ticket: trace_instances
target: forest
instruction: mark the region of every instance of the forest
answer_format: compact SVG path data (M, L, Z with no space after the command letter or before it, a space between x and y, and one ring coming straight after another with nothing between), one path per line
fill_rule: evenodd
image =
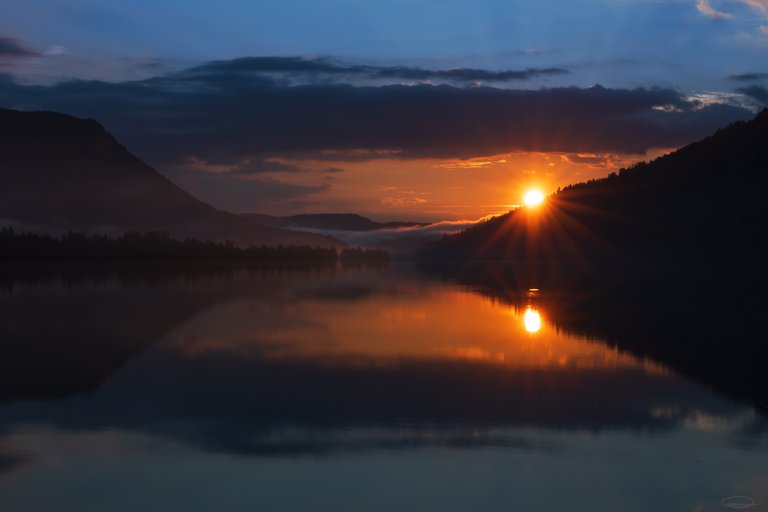
M0 229L0 262L49 262L53 261L70 262L84 261L99 262L144 261L206 261L283 262L322 261L327 262L344 261L380 262L389 260L387 251L357 248L343 248L339 251L334 247L328 248L290 245L241 247L232 242L220 242L206 241L193 238L176 239L163 232L128 232L116 237L105 235L69 232L58 237L47 234L25 233L7 227Z

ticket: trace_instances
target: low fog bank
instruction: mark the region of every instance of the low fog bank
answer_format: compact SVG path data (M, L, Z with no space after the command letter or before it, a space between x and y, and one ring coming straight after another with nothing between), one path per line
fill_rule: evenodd
M360 231L321 229L313 229L304 227L295 229L305 232L330 236L354 246L388 250L393 257L409 257L424 243L441 238L444 235L458 232L473 226L487 219L483 218L476 220L443 221L423 226L405 227L401 228Z

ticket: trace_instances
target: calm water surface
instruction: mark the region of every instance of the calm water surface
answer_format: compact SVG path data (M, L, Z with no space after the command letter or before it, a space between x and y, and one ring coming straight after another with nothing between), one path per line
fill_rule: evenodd
M493 295L395 265L385 269L310 269L183 272L161 277L109 275L9 280L0 289L0 511L327 511L456 510L722 511L749 498L758 510L768 507L768 440L765 417L745 402L735 402L706 384L684 378L663 362L626 353L589 332L578 333L542 299L547 289Z

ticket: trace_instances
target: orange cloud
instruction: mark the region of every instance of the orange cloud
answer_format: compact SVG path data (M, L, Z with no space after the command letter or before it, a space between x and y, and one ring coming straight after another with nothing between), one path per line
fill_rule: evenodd
M741 0L745 3L751 6L765 15L768 15L768 0Z
M472 159L457 160L453 160L437 164L434 166L435 168L452 169L465 169L469 170L474 169L480 169L496 165L504 164L507 162L506 158L470 158Z
M429 202L425 199L420 197L386 197L381 200L381 204L385 206L394 206L398 207L409 206L413 206L423 204Z
M721 20L734 18L734 14L716 9L709 2L709 0L697 0L697 10L701 13L713 19L719 19ZM736 0L737 2L750 7L757 12L759 18L763 20L768 20L768 0ZM759 36L768 36L768 25L760 25L757 30Z
M593 169L608 168L615 168L627 165L628 161L627 159L615 154L576 153L576 154L567 153L569 154L561 154L560 157L562 161L577 165L586 165Z
M698 11L707 16L714 19L729 19L733 17L732 14L721 11L714 8L709 4L708 0L698 0L697 5Z

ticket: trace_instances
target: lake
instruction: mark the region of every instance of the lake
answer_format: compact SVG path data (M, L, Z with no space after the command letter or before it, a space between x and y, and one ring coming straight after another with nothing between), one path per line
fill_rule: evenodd
M753 343L724 351L715 340L761 338L762 306L735 291L688 294L684 282L620 289L577 284L557 286L564 274L542 276L524 269L487 274L484 279L454 278L399 263L383 267L145 268L18 272L0 277L0 511L49 511L464 511L468 510L711 511L768 507L768 432L757 357Z

